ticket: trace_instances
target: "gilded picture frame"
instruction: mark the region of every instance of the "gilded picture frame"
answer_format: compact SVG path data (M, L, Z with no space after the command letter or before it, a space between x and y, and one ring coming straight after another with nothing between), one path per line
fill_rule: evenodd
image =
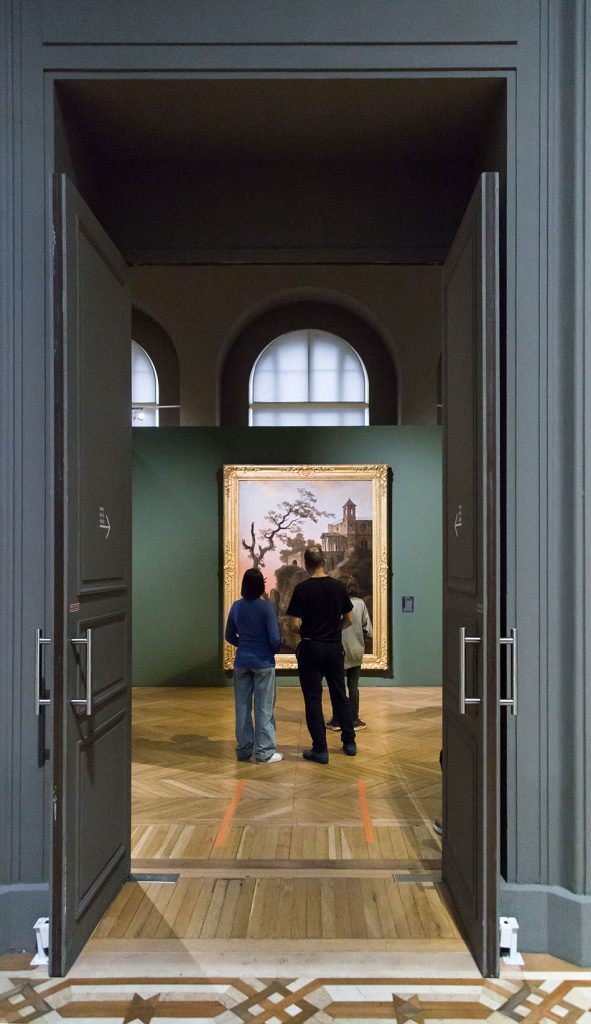
M365 638L364 670L387 670L390 666L388 615L390 587L388 528L388 490L389 470L386 465L226 465L223 469L223 527L224 625L233 602L239 598L242 577L246 568L259 567L266 579L266 598L274 602L282 634L282 646L276 657L277 669L296 670L295 648L299 638L292 633L286 611L293 586L306 576L303 564L303 552L309 543L320 543L325 551L326 570L354 589L365 602L373 625L373 636ZM223 667L228 671L233 667L235 648L224 640Z

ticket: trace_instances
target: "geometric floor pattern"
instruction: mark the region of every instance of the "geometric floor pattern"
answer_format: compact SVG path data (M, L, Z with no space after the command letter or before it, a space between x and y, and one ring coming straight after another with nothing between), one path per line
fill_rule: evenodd
M400 1024L422 1024L459 1021L524 1022L528 1024L588 1024L591 1020L591 972L571 976L502 978L493 980L415 978L377 979L243 978L140 978L101 980L94 978L47 979L47 975L19 972L0 974L0 1021L5 1022L101 1022L105 1024L166 1024L172 1022L219 1024L350 1024L388 1020Z

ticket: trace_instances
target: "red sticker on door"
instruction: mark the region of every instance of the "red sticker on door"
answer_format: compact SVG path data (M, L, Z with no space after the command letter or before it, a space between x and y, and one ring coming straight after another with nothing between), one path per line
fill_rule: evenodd
M72 613L79 612L80 610L80 603L78 602L74 602L69 605L69 612Z

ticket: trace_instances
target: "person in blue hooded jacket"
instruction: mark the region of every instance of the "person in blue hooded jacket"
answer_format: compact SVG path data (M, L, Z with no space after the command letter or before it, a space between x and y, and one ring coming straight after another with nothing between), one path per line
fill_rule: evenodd
M254 755L257 763L273 763L283 760L283 755L275 749L276 733L274 710L276 695L275 654L282 642L275 610L269 601L263 599L265 581L260 569L247 569L242 580L241 598L232 604L228 616L225 633L225 640L237 648L233 672L236 721L236 756L239 761L247 761Z

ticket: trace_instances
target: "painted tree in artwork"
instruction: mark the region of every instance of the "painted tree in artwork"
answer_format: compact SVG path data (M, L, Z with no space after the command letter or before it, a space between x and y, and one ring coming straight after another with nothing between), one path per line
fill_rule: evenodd
M303 532L299 529L295 536L289 536L285 538L285 547L280 551L279 555L280 561L284 564L288 564L296 557L300 555L311 545L315 543L314 538L306 538Z
M305 488L298 488L297 497L281 502L264 516L267 525L257 531L253 520L250 529L250 542L243 538L241 541L243 549L247 551L254 569L263 566L265 557L270 551L275 550L277 540L286 545L290 537L300 532L305 523L310 522L316 523L321 517L334 519L334 514L318 508L318 499L314 492Z

